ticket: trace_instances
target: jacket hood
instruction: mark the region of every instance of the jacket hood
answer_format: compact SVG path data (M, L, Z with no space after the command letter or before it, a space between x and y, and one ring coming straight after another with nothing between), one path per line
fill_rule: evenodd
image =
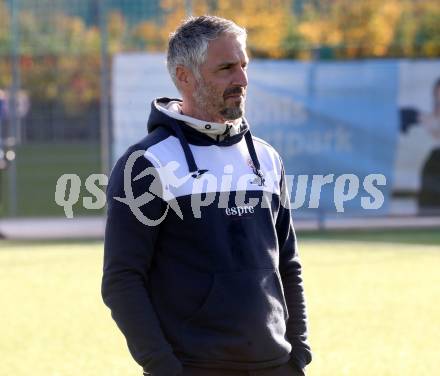
M246 119L242 118L241 123L236 128L238 129L233 129L231 125L214 123L191 118L165 109L174 103L182 104L181 99L161 97L154 100L151 104L151 111L147 127L149 133L158 127L165 127L175 134L175 128L178 124L189 143L202 146L210 145L225 146L231 145L240 141L245 134L249 129ZM186 119L192 119L198 126L191 126L187 124Z
M166 107L172 102L182 103L181 99L162 97L154 100L151 104L151 110L147 125L148 132L150 133L160 127L166 128L171 134L178 138L187 162L189 171L195 179L200 177L204 171L199 170L189 145L192 144L202 146L214 145L221 146L229 146L241 141L244 136L248 150L254 166L254 172L258 177L264 181L259 162L253 142L251 133L246 119L243 117L238 129L231 136L231 126L225 125L225 129L221 139L219 135L215 138L203 132L202 129L196 129L188 125L182 120L160 110L160 106ZM208 131L219 124L217 123L206 122L205 127ZM203 123L199 119L198 123Z

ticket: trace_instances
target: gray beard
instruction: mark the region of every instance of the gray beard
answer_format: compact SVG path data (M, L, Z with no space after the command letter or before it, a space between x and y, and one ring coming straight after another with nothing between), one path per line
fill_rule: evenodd
M241 118L244 114L244 102L243 102L237 107L226 107L220 111L220 114L227 120L235 120Z
M218 108L213 108L205 99L209 97L209 93L206 89L207 86L202 82L199 81L198 90L194 91L193 97L199 108L212 110L216 116L220 115L223 119L228 120L236 120L244 116L245 111L244 108L245 100L242 101L239 106Z

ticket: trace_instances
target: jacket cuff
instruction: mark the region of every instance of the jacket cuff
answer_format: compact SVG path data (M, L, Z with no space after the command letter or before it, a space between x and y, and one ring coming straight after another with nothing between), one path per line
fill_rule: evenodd
M180 362L173 353L166 353L161 356L157 356L152 360L143 366L144 375L161 376L176 376L181 375L183 370Z
M296 374L300 375L305 376L305 372L304 367L299 366L296 360L292 357L291 357L288 363L289 363L292 368L296 371Z
M290 357L289 362L293 367L303 372L304 375L304 370L307 364L311 363L311 356L310 352L304 349L299 355L298 351L292 350L291 354L290 352Z

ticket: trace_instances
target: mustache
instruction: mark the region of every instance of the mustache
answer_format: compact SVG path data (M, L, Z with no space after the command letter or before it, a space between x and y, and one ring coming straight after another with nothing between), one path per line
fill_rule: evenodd
M231 87L233 88L226 89L224 93L223 97L226 97L230 95L235 95L237 94L245 96L245 89L241 87Z

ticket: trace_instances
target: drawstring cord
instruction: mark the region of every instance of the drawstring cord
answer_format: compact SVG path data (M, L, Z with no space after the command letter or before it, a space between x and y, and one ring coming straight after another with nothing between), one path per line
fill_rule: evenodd
M188 143L179 124L174 123L173 121L172 126L172 127L175 132L177 137L184 152L188 167L190 173L193 178L197 178L200 177L203 172L199 171L192 152L191 151Z
M249 129L248 130L245 134L245 139L247 146L253 165L253 170L254 174L258 176L259 180L259 185L264 186L265 181L264 176L264 175L261 170L261 168L255 148L252 138L252 135Z
M177 122L172 122L172 127L179 141L184 153L187 162L188 168L190 173L193 178L198 178L208 170L199 170L194 158L193 154L185 137L181 127ZM264 186L265 181L258 158L252 138L252 135L249 129L244 135L247 147L252 161L253 167L252 166L253 172L258 178L258 183L260 186ZM224 133L229 137L229 130L233 127L228 124ZM245 122L245 119L242 121Z

